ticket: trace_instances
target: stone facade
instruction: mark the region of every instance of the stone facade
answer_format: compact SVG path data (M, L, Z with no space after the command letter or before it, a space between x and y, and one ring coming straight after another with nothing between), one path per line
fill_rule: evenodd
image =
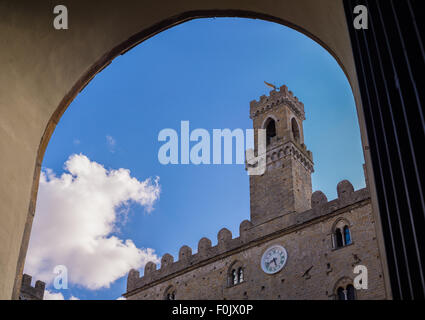
M31 285L32 277L26 274L23 274L21 287L20 291L19 300L43 300L45 288L45 283L39 280L37 281L36 282L34 287Z
M259 101L252 101L250 111L254 129L267 128L267 170L262 176L250 176L251 219L240 223L239 237L233 238L231 232L224 228L217 233L217 246L212 246L210 239L203 238L199 241L197 253L193 254L188 246L181 247L177 261L169 254L163 255L159 270L153 262L146 263L143 278L137 270L130 270L127 283L127 292L123 295L128 299L338 299L338 291L346 298L350 295L348 287L353 285L355 265L364 265L368 270L368 289L355 290L351 298L362 299L387 299L382 270L382 263L376 237L370 195L367 187L356 192L350 182L343 180L337 186L338 198L329 202L321 191L312 192L311 181L313 161L311 152L307 150L304 141L302 122L305 118L303 104L283 85L279 91L272 90L269 97L262 96ZM267 248L277 244L283 246L287 253L286 263L281 270L273 274L266 273L262 270L261 259ZM235 271L241 274L235 282Z

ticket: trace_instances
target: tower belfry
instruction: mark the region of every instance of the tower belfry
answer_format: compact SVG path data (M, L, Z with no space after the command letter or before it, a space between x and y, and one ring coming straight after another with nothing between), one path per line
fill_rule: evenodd
M262 95L259 101L250 101L250 117L253 121L253 129L266 129L266 172L262 175L250 175L250 196L251 220L254 225L259 224L287 213L304 211L310 209L312 191L311 174L314 170L313 165L312 153L306 149L304 142L303 123L305 119L304 106L284 84L279 91L273 89L268 96Z

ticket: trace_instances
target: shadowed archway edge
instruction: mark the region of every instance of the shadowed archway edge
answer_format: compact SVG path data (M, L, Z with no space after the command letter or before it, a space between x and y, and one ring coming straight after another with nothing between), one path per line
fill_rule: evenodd
M111 63L114 58L125 53L144 41L168 29L185 22L200 18L230 17L258 19L276 23L293 29L307 36L319 44L331 54L340 66L347 78L353 92L355 87L350 76L345 67L335 52L330 48L320 39L305 29L297 25L283 19L270 15L252 11L240 10L197 10L195 11L189 11L169 17L133 35L104 54L82 75L63 98L51 116L44 131L37 151L35 167L32 184L29 207L20 249L13 289L12 299L18 299L24 266L36 205L37 195L42 163L45 151L56 126L63 114L74 99L96 75ZM360 106L360 101L356 101L358 113Z

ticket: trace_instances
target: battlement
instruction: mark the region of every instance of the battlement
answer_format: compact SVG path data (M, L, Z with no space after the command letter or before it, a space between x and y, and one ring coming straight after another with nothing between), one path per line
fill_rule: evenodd
M21 287L19 299L22 300L43 300L45 288L45 283L39 280L37 281L36 282L34 287L31 285L32 279L31 275L23 274Z
M133 291L149 287L156 284L207 264L213 261L242 250L249 246L254 245L268 237L275 236L290 232L313 220L328 216L336 212L340 212L363 201L370 199L369 191L365 188L355 191L351 183L347 180L343 180L337 184L337 190L338 198L329 202L323 192L317 191L312 194L311 201L311 209L300 213L295 212L279 216L263 223L255 226L248 220L242 221L239 227L239 237L233 238L231 233L228 229L224 228L219 231L217 235L218 245L212 246L211 240L205 237L199 240L197 253L193 254L191 248L185 245L180 248L179 253L178 261L174 261L174 257L168 253L163 255L159 269L154 262L149 262L145 265L144 274L141 278L139 271L133 269L129 271L127 282L127 295Z
M255 100L250 102L250 118L252 119L256 117L260 114L270 110L284 105L288 106L295 115L301 120L305 120L304 104L300 101L299 101L297 97L293 95L292 91L289 91L286 85L282 85L279 90L271 90L269 96L263 95L261 96L259 101Z

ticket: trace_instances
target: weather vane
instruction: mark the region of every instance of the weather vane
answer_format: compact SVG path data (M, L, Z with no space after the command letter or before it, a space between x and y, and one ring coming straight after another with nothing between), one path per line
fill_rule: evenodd
M267 86L271 87L275 90L277 90L277 87L274 85L265 81L264 82Z

